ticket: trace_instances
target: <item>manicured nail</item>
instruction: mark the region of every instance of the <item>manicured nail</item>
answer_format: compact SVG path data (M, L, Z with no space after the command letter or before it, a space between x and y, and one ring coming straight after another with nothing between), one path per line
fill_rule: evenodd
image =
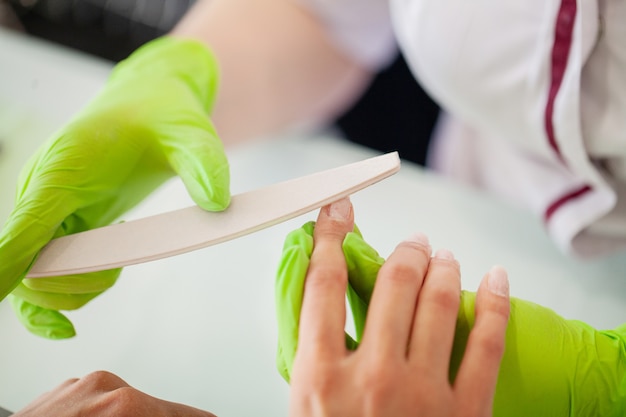
M420 232L418 232L413 234L407 239L406 240L410 242L413 242L421 244L425 246L430 246L428 237L424 234Z
M487 283L488 289L493 293L497 295L505 297L509 295L509 283L506 270L500 266L493 266L488 274Z
M346 197L333 203L329 206L328 213L329 217L338 220L345 220L349 219L351 212L352 208L351 206L350 199Z
M452 252L446 249L439 249L435 254L435 258L450 260L454 260L454 256Z

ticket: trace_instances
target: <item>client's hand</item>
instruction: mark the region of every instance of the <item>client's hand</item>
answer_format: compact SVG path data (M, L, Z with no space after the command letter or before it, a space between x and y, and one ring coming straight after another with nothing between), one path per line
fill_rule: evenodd
M51 391L44 394L20 411L16 413L13 417L78 417L82 416L99 417L173 417L177 416L200 417L215 417L215 415L195 408L154 398L130 386L120 378L113 374L103 371L98 371L79 379L68 380Z
M494 269L487 277L478 292L476 323L470 335L465 354L455 381L451 384L448 376L461 290L459 267L449 251L439 251L433 259L427 239L420 235L401 243L380 270L370 306L361 344L353 351L347 349L344 336L345 312L345 295L348 285L348 269L342 248L343 239L353 228L352 208L348 200L343 200L321 210L312 238L311 224L288 235L277 281L277 309L279 325L279 370L291 380L290 415L295 416L458 416L490 416L509 312L508 283L504 270ZM289 372L293 360L293 372Z
M528 301L512 298L510 316L506 337L506 349L502 359L494 403L493 415L497 417L569 417L626 416L626 324L612 330L600 331L580 321L566 320L551 310ZM364 319L372 292L385 260L356 233L350 233L342 244L349 271L351 292L348 293L352 308ZM465 359L464 351L468 345L476 319L475 314L479 294L462 291L454 344L450 366L450 380L454 381L460 366Z
M511 302L510 318L506 334L506 348L501 364L494 402L493 415L505 417L567 417L626 416L626 324L612 330L599 331L582 322L564 319L551 310L530 302L513 298ZM278 364L280 373L289 380L295 353L298 341L298 320L302 296L301 289L312 248L313 223L292 233L286 243L282 267L279 272L277 300L279 317L279 341ZM355 322L357 340L361 340L369 305L373 307L377 278L382 279L387 264L393 261L395 254L386 262L362 237L357 231L348 233L343 241L343 249L349 277L348 297ZM478 294L462 291L450 364L450 380L456 385L466 362L479 320L481 297L485 292L482 286ZM354 348L359 344L347 337L348 346ZM370 320L381 313L369 312ZM426 295L426 284L420 297Z

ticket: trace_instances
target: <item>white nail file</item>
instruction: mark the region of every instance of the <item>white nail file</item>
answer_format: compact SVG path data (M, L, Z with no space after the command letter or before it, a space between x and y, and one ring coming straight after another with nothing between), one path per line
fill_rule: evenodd
M361 161L233 196L230 206L223 212L208 212L194 206L74 234L55 239L42 249L26 278L33 278L77 274L117 268L164 258L203 248L239 237L268 227L301 215L330 203L371 185L397 172L401 166L397 151Z

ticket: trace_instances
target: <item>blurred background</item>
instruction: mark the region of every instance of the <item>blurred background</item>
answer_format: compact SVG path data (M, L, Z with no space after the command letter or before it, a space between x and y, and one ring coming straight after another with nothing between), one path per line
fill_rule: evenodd
M195 1L191 0L0 0L4 5L5 15L14 14L7 19L14 21L25 31L36 36L114 61L120 61L140 45L170 30Z
M195 0L0 0L0 25L38 37L115 62L123 59L139 46L148 41L168 32L192 5ZM368 90L353 107L335 121L335 125L348 140L385 152L397 150L403 159L424 164L430 135L440 109L422 89L409 72L402 56L398 54L397 58L390 66L379 73Z

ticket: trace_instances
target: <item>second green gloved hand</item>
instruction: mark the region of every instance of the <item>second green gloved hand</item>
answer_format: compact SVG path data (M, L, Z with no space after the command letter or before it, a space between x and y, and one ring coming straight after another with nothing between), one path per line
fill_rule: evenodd
M120 270L106 271L80 276L22 280L40 249L53 238L107 225L138 203L175 173L180 176L194 201L206 210L223 210L230 202L228 163L221 143L208 117L216 94L218 70L215 58L200 42L165 37L148 43L115 67L105 87L71 122L52 137L38 150L21 172L14 208L0 234L0 301L11 292L12 304L21 322L33 333L50 338L66 338L74 335L74 329L70 321L56 310L69 310L78 308L114 284Z
M581 322L566 320L547 308L520 299L512 299L510 316L506 340L506 350L502 360L494 404L493 416L512 417L626 416L626 325L611 331L599 331ZM277 361L279 372L288 382L297 347L300 310L306 273L313 245L312 233L314 225L310 223L293 232L287 237L276 281L276 299L279 343ZM364 328L367 309L379 270L385 260L364 241L359 233L349 233L344 240L343 249L348 267L349 282L348 299L352 308L358 341ZM454 381L474 320L475 293L463 292L457 323L455 341L451 359L450 380ZM349 347L356 348L356 341Z

